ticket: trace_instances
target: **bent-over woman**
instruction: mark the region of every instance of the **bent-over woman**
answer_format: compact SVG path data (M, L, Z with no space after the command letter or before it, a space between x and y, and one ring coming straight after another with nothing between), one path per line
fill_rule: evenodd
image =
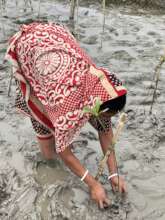
M10 40L6 56L6 59L10 61L13 67L13 73L17 84L16 107L22 112L29 117L37 137L41 151L47 160L55 157L55 153L59 155L69 169L88 185L91 197L102 208L110 204L105 191L100 182L96 180L80 162L76 157L72 151L71 145L74 139L79 133L82 127L88 122L98 131L100 143L104 154L105 153L112 138L111 117L123 108L126 102L126 89L122 85L121 81L117 79L115 75L103 68L98 68L87 54L80 47L70 32L65 28L59 24L47 23L34 23L27 25L23 25L18 33L15 34ZM122 177L118 177L114 153L109 156L107 163L109 171L109 177L112 187L117 186L119 181L119 189L121 193L126 191L125 183ZM93 108L99 98L101 102L99 119L102 123L99 122L96 117L83 111L84 107Z

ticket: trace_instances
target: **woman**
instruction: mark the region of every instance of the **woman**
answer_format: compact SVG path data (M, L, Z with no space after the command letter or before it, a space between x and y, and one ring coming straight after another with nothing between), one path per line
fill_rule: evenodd
M91 198L97 202L101 208L110 204L105 191L102 186L84 167L71 151L71 145L75 136L79 133L82 126L88 121L98 130L100 142L103 152L105 153L112 138L111 122L110 117L118 112L124 107L126 100L126 90L115 76L103 68L97 68L90 58L85 54L69 31L62 26L57 24L47 23L33 23L31 24L22 26L20 31L13 36L10 41L6 56L7 60L11 61L13 68L13 72L18 86L17 90L16 107L25 114L30 117L34 129L42 152L47 159L54 158L55 150L67 166L88 185L91 194ZM109 179L113 188L118 185L118 175L116 172L115 155L111 153L107 162L110 174ZM93 116L89 113L84 113L84 107L93 108L99 98L102 103L99 110L101 123ZM125 184L123 179L119 175L119 191L125 192Z

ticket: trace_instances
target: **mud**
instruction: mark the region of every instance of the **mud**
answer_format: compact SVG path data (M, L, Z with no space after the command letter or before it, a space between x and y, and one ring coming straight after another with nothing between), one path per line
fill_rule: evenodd
M5 220L32 220L69 219L78 220L82 219L123 220L127 219L132 220L165 220L165 188L164 184L165 174L165 113L164 86L165 82L164 67L161 72L156 101L151 115L149 113L154 85L152 82L154 69L158 62L160 55L164 53L165 42L164 33L165 14L159 12L152 14L152 12L130 6L108 6L106 13L105 33L102 33L102 23L103 17L99 2L94 4L86 2L79 9L79 17L76 29L81 46L88 52L97 64L109 68L118 73L119 78L123 80L128 90L128 99L125 111L128 113L128 121L125 129L116 147L117 156L120 173L126 178L128 193L124 198L113 194L110 185L107 181L107 170L101 180L112 202L112 206L106 210L102 211L90 200L87 187L75 176L59 160L48 162L42 158L29 120L16 112L14 106L15 86L13 81L9 98L7 94L11 71L8 64L2 62L7 44L7 39L19 29L20 24L27 23L36 19L61 22L69 26L69 11L68 2L44 1L39 5L39 1L32 1L32 11L30 4L25 5L21 0L17 6L15 1L7 1L4 10L1 6L0 30L0 219ZM96 131L87 124L82 130L81 134L73 145L75 153L81 161L93 174L97 172L98 162L102 156ZM112 120L114 125L117 117Z
M117 1L113 0L108 0L108 3L118 4L121 5L121 4L128 5L137 5L141 7L157 9L161 9L165 8L165 1L163 0L115 0Z

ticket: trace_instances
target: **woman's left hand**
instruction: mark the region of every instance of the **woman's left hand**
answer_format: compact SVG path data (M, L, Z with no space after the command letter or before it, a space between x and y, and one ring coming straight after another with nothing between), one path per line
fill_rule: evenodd
M119 191L121 193L126 193L126 184L124 180L121 176L115 176L113 177L109 180L111 183L112 188L114 192Z

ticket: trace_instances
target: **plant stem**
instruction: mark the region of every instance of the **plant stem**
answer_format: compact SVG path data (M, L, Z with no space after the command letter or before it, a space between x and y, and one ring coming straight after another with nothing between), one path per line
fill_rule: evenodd
M10 81L9 79L8 90L8 97L10 97L11 89L12 82L13 78L13 72L11 70Z
M76 0L71 0L70 9L70 14L69 18L70 20L74 20L75 9L76 5Z
M165 54L163 57L162 55L158 64L155 69L154 77L155 81L155 87L153 92L152 101L150 109L150 114L152 114L153 105L155 102L156 97L156 93L158 86L158 84L160 76L160 71L162 66L165 61Z
M102 48L103 41L103 37L105 30L105 13L106 9L105 11L106 7L106 0L104 0L102 1L103 13L103 22L102 27L101 40L101 46L100 47Z
M40 14L41 4L41 0L39 0L38 15L38 18L40 18Z
M124 123L126 122L126 114L124 113L122 113L119 119L118 125L117 126L116 131L112 139L112 143L110 143L110 144L107 151L104 156L102 160L99 163L98 171L95 178L98 180L99 178L102 174L108 158L111 153L114 152L114 148L117 141L120 133L121 133L122 128L124 127ZM116 163L116 167L118 167L117 164L117 160Z

